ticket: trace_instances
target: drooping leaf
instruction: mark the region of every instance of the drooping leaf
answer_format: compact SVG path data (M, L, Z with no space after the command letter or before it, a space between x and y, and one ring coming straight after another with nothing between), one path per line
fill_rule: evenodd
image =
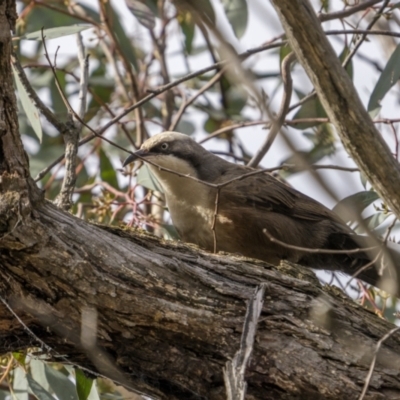
M368 231L372 231L379 227L391 214L386 212L376 212L376 213L368 217L364 220L364 222L368 230ZM360 225L354 230L359 234L364 234L366 233L364 227Z
M84 373L84 372L79 369L75 369L76 384L76 388L78 395L79 400L87 400L92 388L93 383L93 379L87 377Z
M126 34L125 30L121 24L119 19L120 19L119 15L115 11L110 2L105 2L106 11L109 17L110 23L113 30L117 38L123 53L127 58L131 64L132 64L136 71L138 71L138 67L137 58L135 51L132 45L132 41Z
M228 20L231 25L234 32L237 38L241 38L245 32L247 27L248 19L248 9L246 0L221 0Z
M104 64L100 64L91 74L89 78L89 84L91 91L92 97L89 103L87 111L85 115L85 122L89 122L92 118L96 116L99 110L103 104L107 104L110 100L111 96L115 89L115 84L114 80L107 78L106 75L107 72Z
M82 20L74 17L70 14L65 2L58 2L57 7L61 12L49 8L41 7L31 7L24 20L23 28L27 30L21 33L40 31L43 27L46 29L62 27L74 25L82 25ZM82 8L85 14L96 22L100 22L100 17L97 11L88 6L83 4L81 1L79 7Z
M187 53L190 54L192 53L192 45L195 33L195 24L192 16L190 12L184 12L179 14L177 18L181 28L182 32L185 37L185 45Z
M323 118L327 118L327 115L318 97L314 96L314 97L304 103L300 108L293 118L294 119L308 119ZM297 129L302 130L319 125L322 122L313 121L305 122L293 125L293 128Z
M29 375L31 374L26 374L26 375L28 382L29 387L35 397L39 400L54 400L54 397L37 382Z
M117 177L116 172L109 158L105 152L101 147L99 151L100 163L100 176L102 180L108 183L112 186L116 188L119 188L118 180Z
M13 66L12 67L18 93L22 106L31 125L40 142L42 141L42 136L43 136L41 124L40 122L39 111L34 104L28 94L19 77L17 72Z
M151 9L145 4L141 1L137 0L125 0L126 4L128 8L136 18L140 24L149 29L154 29L156 24L154 15Z
M28 382L25 371L20 367L18 367L14 369L13 374L13 389L14 395L17 400L29 400L28 386Z
M333 211L340 215L342 219L346 222L352 222L356 220L358 215L367 207L375 201L379 199L379 197L377 193L373 191L362 191L349 196L339 201L333 209Z
M163 194L163 190L161 186L148 167L144 164L140 169L137 175L137 183L151 190L157 191Z
M50 385L47 379L45 372L45 363L39 359L34 358L30 360L29 364L30 374L34 380L46 390L51 392L50 388Z
M97 385L97 381L94 381L93 383L88 397L87 400L100 400L99 391L98 393Z
M47 29L43 29L43 35L46 40L57 38L74 34L94 27L89 24L78 24L76 25L63 26ZM42 29L34 32L28 33L20 37L20 39L31 40L42 40Z
M67 118L68 111L63 99L57 86L56 81L53 75L49 85L50 92L53 110L57 118L63 121L65 121ZM56 75L62 91L66 94L66 75L64 71L56 71Z
M45 373L46 377L51 389L55 394L59 400L78 400L78 396L74 385L71 380L67 376L53 368L47 364L45 364Z
M399 80L400 76L400 43L396 48L392 54L380 76L378 80L370 97L368 105L368 111L372 117L376 116L379 112L381 108L381 103L383 99L392 86Z
M236 115L241 115L241 112L246 105L248 96L246 91L241 87L237 85L232 85L226 90L225 95L226 100L227 104L226 103L227 108L226 110L227 114L231 116Z
M321 8L326 12L330 11L329 10L329 8L330 0L320 0Z

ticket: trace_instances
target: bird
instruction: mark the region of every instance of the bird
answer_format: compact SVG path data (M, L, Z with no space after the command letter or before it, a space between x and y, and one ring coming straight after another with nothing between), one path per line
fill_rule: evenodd
M173 224L182 240L196 245L210 252L225 252L265 261L270 264L277 265L284 260L311 268L343 272L349 275L358 273L357 278L395 295L400 296L400 251L396 245L389 242L385 245L367 236L358 235L334 212L315 200L265 172L230 162L208 151L189 136L178 132L167 131L152 136L143 143L140 149L128 156L123 163L124 167L138 159L145 162L162 187Z

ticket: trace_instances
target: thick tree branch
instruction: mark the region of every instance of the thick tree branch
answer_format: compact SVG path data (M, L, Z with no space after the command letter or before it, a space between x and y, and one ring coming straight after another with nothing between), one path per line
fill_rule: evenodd
M367 177L376 190L399 218L400 216L400 198L398 188L400 184L400 168L398 163L392 156L389 148L375 127L359 98L348 75L341 65L339 60L323 31L314 10L308 0L272 0L286 32L290 45L309 77L332 123L336 128L347 151Z

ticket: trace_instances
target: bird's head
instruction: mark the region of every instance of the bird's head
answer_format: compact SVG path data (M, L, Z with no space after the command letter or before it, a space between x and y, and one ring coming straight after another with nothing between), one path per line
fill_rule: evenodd
M157 166L165 168L182 174L189 175L199 178L199 172L202 168L202 164L210 153L188 136L181 133L168 131L155 135L144 142L139 150L127 157L123 164L125 166L138 159L142 159L144 162L149 161L149 166L156 174L158 178L165 174L157 168Z

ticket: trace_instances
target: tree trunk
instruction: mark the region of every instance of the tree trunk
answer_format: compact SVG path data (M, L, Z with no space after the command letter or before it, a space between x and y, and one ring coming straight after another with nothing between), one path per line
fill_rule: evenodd
M322 288L312 271L285 263L277 268L261 262L232 256L206 254L193 247L172 242L163 242L143 232L96 226L80 220L45 201L29 176L27 160L19 137L10 63L10 27L14 25L15 3L10 0L0 3L0 41L3 49L0 55L0 201L0 353L31 347L39 347L54 360L78 365L101 373L129 387L163 399L226 399L222 369L239 347L247 301L259 283L268 282L251 361L246 374L249 399L356 399L359 395L378 341L392 326L356 304L334 288ZM392 399L400 397L400 336L395 334L382 345L366 399Z

